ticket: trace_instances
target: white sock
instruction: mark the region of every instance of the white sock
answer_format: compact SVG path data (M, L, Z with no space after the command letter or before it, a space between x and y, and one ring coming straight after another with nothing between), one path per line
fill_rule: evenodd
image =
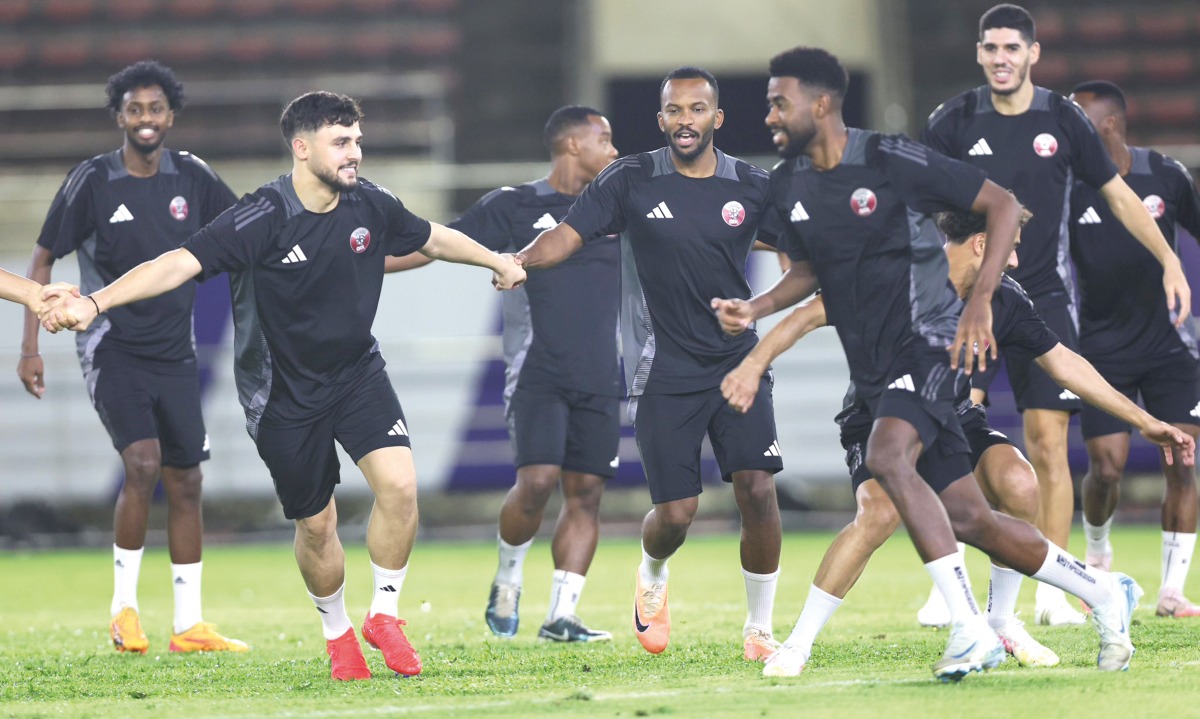
M771 574L759 574L750 572L743 568L742 573L744 578L747 600L748 612L743 629L744 633L751 629L758 629L772 635L773 617L773 607L780 570L778 568Z
M1057 588L1058 592L1066 591L1078 597L1091 608L1104 605L1112 597L1110 574L1101 570L1087 567L1084 563L1051 542L1047 542L1048 552L1041 568L1033 575L1034 579ZM1039 585L1039 596L1042 589Z
M174 629L176 634L182 633L202 621L201 602L201 576L202 562L187 564L171 564L172 578L174 593Z
M1113 517L1109 517L1102 525L1091 525L1084 515L1083 522L1084 533L1087 541L1087 554L1092 555L1111 555L1112 549L1109 539Z
M982 616L972 592L970 581L966 569L962 550L924 564L947 603L952 623L968 622L973 618Z
M1063 591L1057 587L1050 584L1035 575L1039 582L1036 587L1035 598L1037 608L1051 607L1061 604L1069 604Z
M347 614L344 602L344 583L335 593L327 597L317 597L310 592L308 593L320 615L323 627L323 633L326 640L334 640L343 635L347 630L352 628L352 624Z
M521 586L523 578L523 562L533 542L533 538L521 545L510 545L498 536L498 548L499 562L494 582Z
M1023 576L1015 570L1000 567L991 565L987 613L989 624L995 629L1002 627L1015 613L1015 609Z
M836 597L822 590L813 583L810 589L801 613L792 631L785 642L786 645L799 648L806 658L810 656L813 643L823 627L841 604L843 600Z
M1182 592L1196 543L1197 533L1162 532L1162 588L1177 590Z
M667 562L670 556L660 559L654 558L648 554L643 546L642 550L643 554L643 558L639 570L642 581L646 584L654 584L663 583L668 580L669 572L667 566Z
M111 607L111 615L115 617L123 607L129 607L138 611L137 590L141 563L145 547L133 550L121 548L114 544L113 549L114 563L114 592Z
M368 615L382 614L398 618L398 600L407 571L407 565L399 569L393 570L382 568L371 562L373 577L373 596Z
M555 570L552 577L551 600L550 607L547 617L548 622L553 621L561 617L576 614L576 609L586 580L586 576L564 570Z

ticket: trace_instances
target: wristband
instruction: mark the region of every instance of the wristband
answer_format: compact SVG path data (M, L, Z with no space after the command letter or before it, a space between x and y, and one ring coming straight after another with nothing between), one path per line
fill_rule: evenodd
M91 294L86 296L89 300L93 302L94 308L95 306L97 317L101 312L97 302Z

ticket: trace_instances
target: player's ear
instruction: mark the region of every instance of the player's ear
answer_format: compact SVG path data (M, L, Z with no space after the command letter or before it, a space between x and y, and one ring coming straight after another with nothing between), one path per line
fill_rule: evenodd
M718 108L716 112L715 117L714 129L719 129L723 124L724 114L722 109Z
M657 113L658 126L660 131L666 131L665 123L665 119L663 114L661 111Z
M308 155L308 144L304 138L298 134L291 139L290 146L293 154L300 160L306 160Z
M977 233L970 238L974 251L977 256L983 256L986 246L986 233Z
M1036 64L1040 57L1040 43L1036 41L1030 46L1030 53L1029 58L1030 65Z

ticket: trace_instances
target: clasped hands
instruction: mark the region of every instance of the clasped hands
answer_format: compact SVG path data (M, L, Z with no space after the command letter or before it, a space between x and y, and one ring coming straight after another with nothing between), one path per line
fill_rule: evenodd
M43 286L39 298L28 308L37 315L42 326L51 333L56 333L64 329L79 331L87 329L98 314L98 307L92 299L81 295L78 286L63 282L57 282Z

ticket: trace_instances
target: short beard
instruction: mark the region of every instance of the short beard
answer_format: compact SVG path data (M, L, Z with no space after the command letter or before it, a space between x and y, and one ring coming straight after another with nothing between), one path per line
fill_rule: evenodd
M353 181L347 181L340 178L336 170L331 172L321 171L314 172L314 175L333 190L339 192L350 191L356 189L358 185L357 175Z
M672 142L673 138L671 134L664 132L664 136L673 156L684 162L690 162L696 159L712 145L714 130L711 129L706 132L700 134L699 140L691 150L685 151L680 149Z
M1026 64L1016 74L1018 82L1010 89L997 89L994 87L989 87L992 93L999 96L1006 97L1014 94L1023 87L1027 80L1030 65Z
M803 155L810 144L816 135L815 129L803 135L796 134L785 129L784 134L787 139L787 143L782 147L777 147L777 152L783 159L794 159Z
M127 137L131 148L144 155L149 155L161 148L165 141L165 133L159 132L157 140L150 143L146 143L136 136L136 133L127 133Z

